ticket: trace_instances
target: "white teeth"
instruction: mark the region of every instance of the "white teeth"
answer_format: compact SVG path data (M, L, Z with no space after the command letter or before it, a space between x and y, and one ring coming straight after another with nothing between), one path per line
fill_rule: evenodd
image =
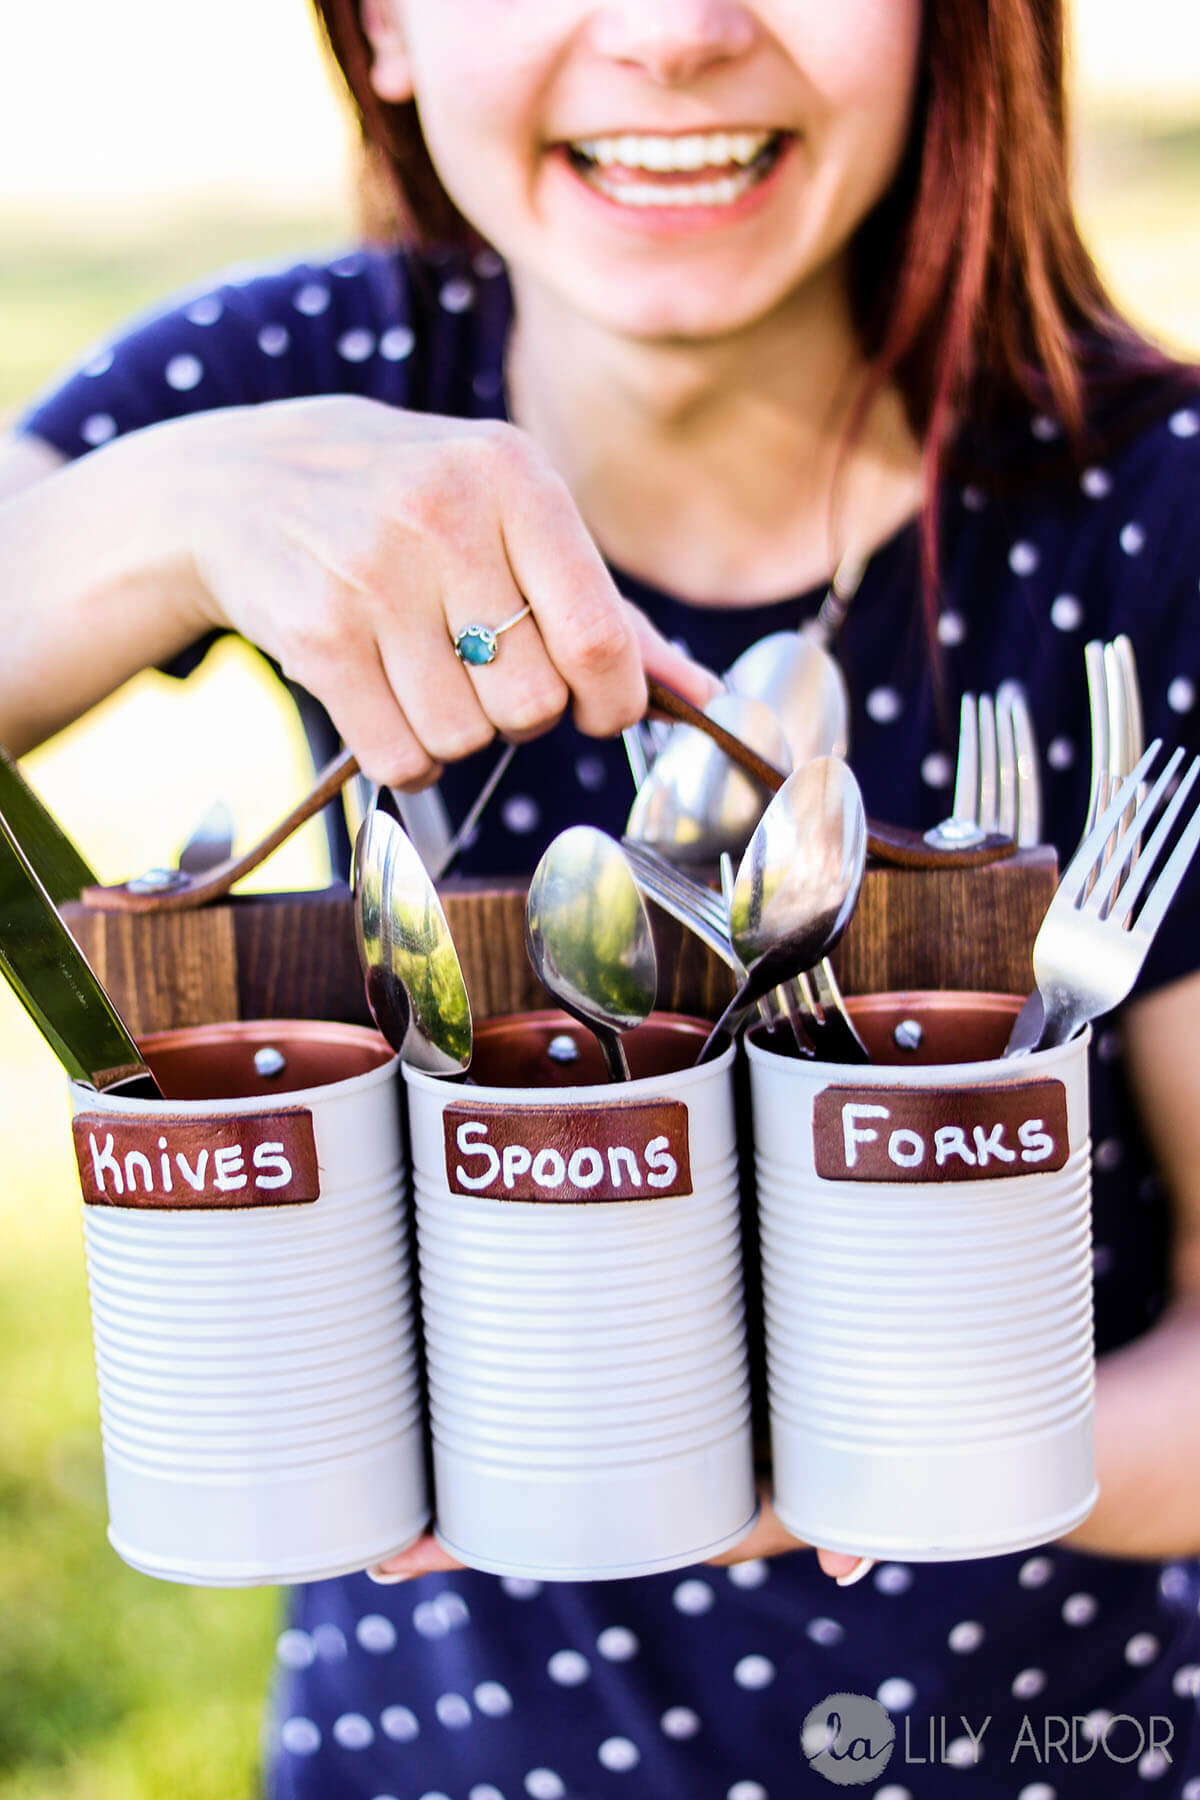
M591 162L601 167L643 168L654 173L685 172L728 167L731 163L746 166L757 158L776 134L768 132L698 134L676 137L631 134L576 141L572 147Z
M588 182L611 199L621 204L640 208L659 207L691 207L731 205L756 183L757 176L749 170L740 170L736 175L723 177L705 182L680 182L648 184L609 181L599 168L588 174Z

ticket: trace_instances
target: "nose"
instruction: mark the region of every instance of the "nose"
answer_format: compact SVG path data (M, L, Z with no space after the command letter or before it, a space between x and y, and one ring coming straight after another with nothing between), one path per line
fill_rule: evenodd
M754 43L758 29L749 10L735 0L616 0L600 9L593 21L592 40L597 53L614 61L640 68L661 85L678 85L693 79L711 66L742 56Z

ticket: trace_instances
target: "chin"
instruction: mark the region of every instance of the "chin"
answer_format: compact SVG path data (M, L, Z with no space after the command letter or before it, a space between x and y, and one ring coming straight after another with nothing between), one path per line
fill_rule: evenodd
M743 293L734 296L697 280L691 287L676 280L666 292L636 292L636 284L631 284L617 297L610 286L579 297L580 310L587 312L596 324L634 340L649 343L700 344L734 336L774 312L784 297L772 297L756 303Z

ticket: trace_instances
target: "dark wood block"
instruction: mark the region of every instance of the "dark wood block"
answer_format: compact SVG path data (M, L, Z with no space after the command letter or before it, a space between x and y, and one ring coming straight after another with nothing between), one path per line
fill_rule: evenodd
M245 896L193 911L137 914L99 911L73 905L63 909L70 927L133 1033L235 1018L328 1018L370 1023L355 946L351 902L345 887L320 892ZM1032 986L1031 945L1057 881L1054 851L1041 848L980 868L931 872L872 865L867 871L861 901L834 961L846 992L956 988L1024 993ZM451 882L442 895L476 1015L480 1019L546 1004L547 998L531 973L524 947L524 888L521 883ZM729 971L677 923L652 907L660 971L659 1004L664 1009L715 1018L734 989Z

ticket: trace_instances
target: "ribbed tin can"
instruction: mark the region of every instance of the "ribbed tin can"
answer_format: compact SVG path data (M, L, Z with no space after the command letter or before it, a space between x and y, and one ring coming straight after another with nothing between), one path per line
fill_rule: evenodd
M84 1232L112 1544L128 1563L148 1574L198 1585L234 1586L298 1582L360 1569L413 1541L428 1521L415 1304L408 1246L398 1061L378 1033L335 1023L270 1021L172 1031L147 1038L140 1047L170 1099L149 1104L72 1085L76 1143L84 1185ZM313 1153L305 1199L274 1193L297 1132ZM279 1074L260 1074L254 1055L268 1047L284 1058ZM211 1187L219 1153L224 1185ZM245 1201L265 1171L264 1188Z
M1084 1519L1095 1502L1089 1128L1086 1038L1022 1059L999 1055L1018 1002L1006 996L901 993L850 1003L875 1059L869 1066L830 1065L777 1053L766 1039L749 1043L776 1507L785 1526L807 1541L853 1553L921 1560L970 1558L1020 1549L1058 1536ZM897 1047L895 1026L915 1021L916 1053Z
M481 1026L469 1085L458 1088L406 1069L433 1450L438 1537L448 1550L475 1568L546 1579L599 1579L671 1569L716 1553L744 1537L756 1517L741 1276L736 1138L729 1055L703 1068L690 1067L706 1029L694 1021L657 1017L626 1038L635 1079L619 1086L604 1085L589 1037L562 1015L532 1014ZM558 1064L546 1052L552 1042L569 1060Z

